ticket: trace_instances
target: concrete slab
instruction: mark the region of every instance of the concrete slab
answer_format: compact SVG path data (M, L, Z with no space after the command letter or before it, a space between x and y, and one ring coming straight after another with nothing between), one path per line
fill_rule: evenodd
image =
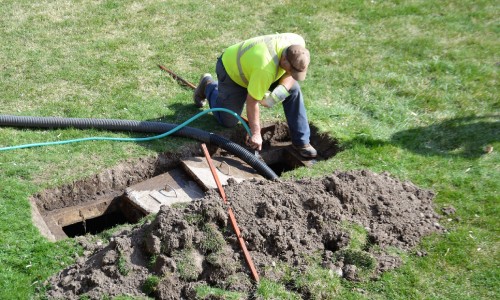
M116 211L118 209L117 202L113 200L113 197L110 197L99 200L86 203L80 205L63 208L51 212L47 215L53 218L57 225L63 227L80 222L84 220L91 219Z
M173 169L168 172L139 183L129 187L125 191L125 196L129 199L131 203L142 211L147 214L156 213L159 211L161 205L171 205L175 203L183 203L192 201L192 200L204 197L204 193L197 184L180 169Z
M53 233L50 226L49 226L41 215L36 204L35 200L31 197L30 201L32 216L32 220L34 224L39 230L39 231L43 237L44 235L48 240L53 242L59 239L66 237L66 236L62 230L61 228L60 230L62 233L59 233L59 236L55 236L58 234L57 233ZM52 223L54 223L53 221L52 219Z
M232 157L213 157L212 160L216 170L217 174L222 185L227 185L228 178L232 178L237 182L241 182L245 180L256 179L265 179L254 170L254 169L238 158ZM217 188L216 184L205 157L192 157L190 158L182 159L181 163L184 168L205 190Z

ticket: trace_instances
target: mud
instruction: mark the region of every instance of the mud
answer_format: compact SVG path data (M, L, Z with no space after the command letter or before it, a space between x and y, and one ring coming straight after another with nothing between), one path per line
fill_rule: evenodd
M224 189L235 214L250 253L260 276L278 281L283 279L283 265L299 270L307 268L311 263L311 256L323 268L330 269L332 273L352 281L376 278L381 273L397 267L403 262L393 251L411 251L425 235L445 231L438 223L440 217L433 209L433 192L419 188L410 182L400 182L386 173L378 174L368 171L336 172L320 178L297 180L244 182L239 184L232 182ZM210 191L206 197L181 208L163 207L153 220L115 234L108 245L91 243L84 237L79 238L86 251L86 255L47 281L50 288L47 292L48 298L77 299L83 295L93 299L99 299L106 295L150 296L159 299L196 299L196 286L205 285L240 292L250 298L255 296L254 284L234 233L228 221L227 209L216 191ZM309 291L297 289L305 299ZM293 289L293 282L286 285Z

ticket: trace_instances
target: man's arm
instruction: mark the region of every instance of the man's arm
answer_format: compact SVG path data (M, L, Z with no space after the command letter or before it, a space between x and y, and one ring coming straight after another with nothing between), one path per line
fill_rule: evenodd
M296 81L293 78L290 74L287 73L281 77L279 81L280 84L284 86L287 90L288 91L292 88Z
M266 95L262 101L260 101L260 104L265 107L269 108L273 107L277 103L279 103L283 101L290 95L289 91L293 86L296 82L294 78L287 73L279 79L279 85L276 86L273 91L266 93Z
M262 138L261 133L260 120L259 101L255 100L250 94L247 94L246 103L247 114L250 130L253 136L249 140L249 144L252 148L260 151L262 148Z

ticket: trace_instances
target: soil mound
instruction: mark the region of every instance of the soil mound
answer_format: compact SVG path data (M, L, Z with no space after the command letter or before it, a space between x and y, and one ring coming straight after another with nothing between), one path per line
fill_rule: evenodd
M433 192L419 188L410 182L400 182L386 173L378 174L368 171L336 172L323 178L279 181L248 181L238 184L230 182L225 191L260 276L277 280L283 275L279 266L284 264L293 268L305 268L315 256L319 265L349 280L364 280L400 265L402 259L386 250L398 248L405 252L415 246L424 235L445 230L438 223L439 215L434 212L432 205ZM215 190L201 200L182 208L162 207L154 220L116 234L108 245L86 244L88 256L80 258L77 263L49 279L50 289L46 294L51 298L77 299L82 295L98 300L104 295L152 296L159 299L196 299L196 287L205 285L243 293L251 298L254 288L251 277L235 235L228 221L227 209ZM299 291L306 297L308 291Z

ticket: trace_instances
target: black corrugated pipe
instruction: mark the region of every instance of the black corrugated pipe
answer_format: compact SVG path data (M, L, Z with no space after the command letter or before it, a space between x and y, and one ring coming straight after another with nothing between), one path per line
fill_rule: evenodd
M69 127L81 129L102 129L115 131L139 132L144 133L163 133L171 130L179 125L159 122L107 119L73 118L43 117L0 115L0 126L39 128L67 128ZM173 133L173 135L195 139L207 144L214 144L238 157L255 169L258 173L268 179L273 180L278 178L275 172L266 164L249 151L241 146L223 137L192 127L185 126Z

